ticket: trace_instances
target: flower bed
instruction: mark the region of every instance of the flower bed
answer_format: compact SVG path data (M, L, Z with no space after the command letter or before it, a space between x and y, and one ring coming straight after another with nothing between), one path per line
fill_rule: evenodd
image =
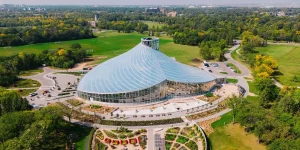
M119 140L113 140L112 143L112 145L119 145L120 141L119 143Z
M128 140L120 140L120 143L123 145L127 145L128 144Z
M135 138L131 139L130 140L130 144L136 145L135 144L137 143L137 139Z
M145 129L141 129L136 131L135 130L134 135L138 135L142 133L147 133L147 130Z
M192 127L184 127L182 131L181 130L181 134L187 137L191 138L195 136L197 136L196 132L194 131Z
M197 145L194 141L190 140L189 142L185 144L190 150L198 150L198 146Z
M116 135L113 133L109 131L105 130L104 129L105 134L109 137L114 139L118 139L117 135Z
M178 136L177 140L175 141L182 144L183 144L187 142L188 140L189 142L189 139L185 137L181 136Z
M174 143L173 146L175 148L179 148L181 145L177 143Z
M107 138L103 141L106 141L104 142L110 144L111 143L111 139Z
M172 146L172 142L166 142L168 141L165 142L166 150L170 150L171 146Z
M180 130L180 128L178 127L173 127L175 128L171 128L166 131L167 133L171 133L178 134Z
M166 134L165 139L165 140L174 141L176 137L176 135L170 134Z
M101 140L105 139L104 138L104 135L103 134L99 129L96 133L96 137L97 137Z
M140 145L144 150L146 148L147 142L147 136L146 135L142 135L138 137L138 140Z

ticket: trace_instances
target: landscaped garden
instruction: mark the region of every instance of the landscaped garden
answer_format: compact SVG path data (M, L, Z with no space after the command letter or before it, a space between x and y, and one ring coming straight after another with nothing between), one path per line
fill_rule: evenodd
M147 135L146 137L147 130L143 129L137 130L128 130L127 128L121 127L114 130L98 130L95 132L96 142L97 143L103 143L101 144L105 146L113 149L118 148L118 149L125 148L125 147L129 149L137 149L142 148L140 149L145 149L147 144Z
M204 148L204 140L202 135L198 128L199 127L195 125L193 126L188 126L180 128L178 127L171 128L166 131L165 138L165 145L167 150L179 150L177 149L186 150L199 150Z
M74 107L77 107L83 104L83 102L79 100L75 99L71 99L69 100L65 100Z
M97 105L91 104L93 105L89 105L82 108L87 111L94 112L102 114L109 114L115 109L114 107L110 107Z

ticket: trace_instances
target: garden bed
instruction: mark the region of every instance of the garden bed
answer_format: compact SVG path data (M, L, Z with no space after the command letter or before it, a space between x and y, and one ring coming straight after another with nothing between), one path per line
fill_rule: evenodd
M188 140L189 142L189 138L187 138L183 136L181 136L179 135L176 141L177 142L181 144L185 144Z
M143 121L119 121L107 120L103 120L99 123L104 125L121 126L146 126L157 125L172 124L181 123L184 121L180 118L175 118L171 119L159 120Z
M177 135L171 134L166 134L165 139L166 140L170 141L174 141Z
M77 107L83 104L83 102L79 100L75 99L69 99L71 100L66 100L68 103L75 107Z
M180 128L178 127L173 127L175 128L171 128L166 131L167 133L171 133L178 134L180 130Z

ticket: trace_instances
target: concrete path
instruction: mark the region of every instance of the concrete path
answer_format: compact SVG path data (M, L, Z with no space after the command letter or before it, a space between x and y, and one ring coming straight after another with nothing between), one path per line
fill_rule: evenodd
M147 149L150 150L154 150L155 148L154 144L155 146L154 139L154 132L153 128L149 128L151 129L147 129L147 139L148 137L147 145Z
M233 64L240 69L242 73L238 75L235 76L251 76L251 71L245 66L239 62L235 60L231 57L231 53L241 45L236 45L234 46L228 50L228 52L224 55L227 60L228 61L223 62L226 63L231 63Z

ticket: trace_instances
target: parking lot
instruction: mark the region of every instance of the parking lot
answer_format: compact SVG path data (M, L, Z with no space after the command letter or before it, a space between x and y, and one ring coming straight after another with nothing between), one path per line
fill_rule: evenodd
M211 73L220 75L224 75L226 74L222 73L219 72L226 72L228 76L240 76L240 74L236 73L228 67L225 65L228 63L220 62L214 62L212 63L208 63L209 65L209 67L205 67L205 70L209 71L209 70L213 71Z

